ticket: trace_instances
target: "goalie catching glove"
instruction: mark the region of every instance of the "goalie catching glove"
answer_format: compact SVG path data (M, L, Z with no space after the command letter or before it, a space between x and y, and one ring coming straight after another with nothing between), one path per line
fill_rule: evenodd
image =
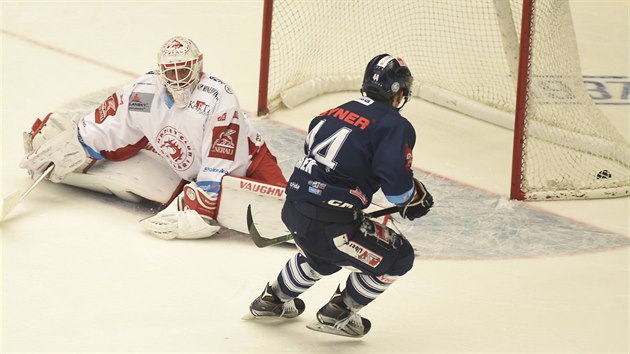
M77 122L67 119L55 113L49 113L43 120L37 119L33 125L30 132L24 134L25 155L22 159L19 166L27 170L33 179L37 179L51 163L55 166L49 178L53 182L57 183L74 171L88 166L91 160L79 140Z
M141 221L142 225L155 236L162 239L172 239L176 238L185 239L194 239L210 237L216 233L221 227L214 224L218 213L218 195L208 194L197 186L194 181L184 186L182 193L165 209L153 216Z
M402 217L411 220L422 217L428 213L430 209L433 205L433 198L431 194L427 191L423 183L418 180L414 178L415 189L415 193L413 197L408 204L398 206L399 212Z

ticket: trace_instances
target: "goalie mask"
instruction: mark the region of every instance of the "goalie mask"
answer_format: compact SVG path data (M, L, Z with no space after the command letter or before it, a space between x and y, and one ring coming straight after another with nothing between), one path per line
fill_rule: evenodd
M413 78L409 69L406 64L401 58L391 56L388 54L382 54L373 58L367 65L365 72L361 90L362 93L370 93L383 99L390 102L397 93L401 90L403 91L404 103L398 109L400 110L406 103L411 94L411 90L413 83Z
M165 42L158 53L158 70L160 82L163 84L171 95L176 106L182 108L188 104L192 92L199 80L202 74L202 64L203 56L197 47L191 40L184 37L176 36Z

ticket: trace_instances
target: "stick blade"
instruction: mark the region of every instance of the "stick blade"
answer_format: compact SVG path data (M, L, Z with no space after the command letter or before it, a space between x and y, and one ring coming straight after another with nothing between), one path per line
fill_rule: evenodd
M291 240L293 238L292 234L289 234L274 238L266 238L262 237L256 228L254 223L252 214L251 209L251 205L248 205L247 212L247 226L251 237L253 241L257 247L262 248L281 243Z
M19 203L21 199L21 194L16 192L3 199L2 212L1 218L0 220L4 220L8 215Z

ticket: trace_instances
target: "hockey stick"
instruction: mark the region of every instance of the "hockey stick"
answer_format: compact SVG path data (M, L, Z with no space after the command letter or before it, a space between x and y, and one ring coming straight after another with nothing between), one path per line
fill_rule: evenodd
M247 214L247 224L251 238L257 247L261 248L285 242L293 239L293 235L291 233L281 236L273 238L266 238L262 237L256 228L253 219L251 211L251 205L248 205ZM398 211L398 206L393 206L391 207L382 209L369 213L364 214L370 218L376 218L390 214Z
M54 164L50 164L46 169L26 190L21 193L16 192L3 199L2 215L0 220L4 220L7 215L37 186L44 178L48 177L54 168Z

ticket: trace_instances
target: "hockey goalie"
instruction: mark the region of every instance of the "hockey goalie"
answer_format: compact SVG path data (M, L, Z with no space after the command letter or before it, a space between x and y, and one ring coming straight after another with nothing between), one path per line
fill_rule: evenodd
M50 165L55 165L48 180L115 195L127 201L138 202L146 199L168 206L157 214L142 221L143 226L155 236L166 239L181 238L187 239L209 237L223 225L246 233L245 218L249 197L264 196L273 201L282 199L286 180L261 135L250 123L231 87L223 81L202 71L203 56L190 38L174 37L164 43L158 54L157 70L151 71L107 97L100 107L82 117L66 117L59 113L50 113L42 119L37 119L29 132L24 133L25 155L20 164L35 179L41 176ZM224 197L225 190L247 192L238 198Z

